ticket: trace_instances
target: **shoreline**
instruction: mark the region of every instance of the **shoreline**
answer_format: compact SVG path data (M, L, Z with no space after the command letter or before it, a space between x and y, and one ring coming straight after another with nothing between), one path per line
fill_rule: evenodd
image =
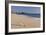
M24 15L21 15L11 14L11 28L39 28L40 26L40 18L29 17Z

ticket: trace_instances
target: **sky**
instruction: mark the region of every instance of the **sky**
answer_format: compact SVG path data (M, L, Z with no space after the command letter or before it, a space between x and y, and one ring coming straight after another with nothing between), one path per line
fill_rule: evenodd
M28 13L39 14L40 12L40 7L30 7L18 6L11 6L11 11L14 12L23 12Z

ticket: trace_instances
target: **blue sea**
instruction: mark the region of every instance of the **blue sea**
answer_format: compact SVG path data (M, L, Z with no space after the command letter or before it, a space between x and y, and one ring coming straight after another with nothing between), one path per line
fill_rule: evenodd
M25 15L31 17L29 16L40 18L40 14L18 14L21 15Z
M29 16L36 17L40 18L40 14L23 14Z

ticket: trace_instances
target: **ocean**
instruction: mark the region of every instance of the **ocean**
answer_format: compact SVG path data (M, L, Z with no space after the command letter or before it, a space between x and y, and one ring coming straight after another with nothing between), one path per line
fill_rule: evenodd
M29 16L40 18L40 14L34 14L30 13L32 14L26 13L18 13L12 12L12 13L20 15L25 15L31 17Z
M40 14L23 14L23 15L35 17L40 18Z
M31 17L29 16L40 18L40 14L18 14L21 15L25 15Z

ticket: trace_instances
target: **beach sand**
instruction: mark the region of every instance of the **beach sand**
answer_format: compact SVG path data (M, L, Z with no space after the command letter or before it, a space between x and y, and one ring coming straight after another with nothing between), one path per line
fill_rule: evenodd
M21 28L39 28L40 26L40 18L36 18L23 15L11 14L11 27L12 29Z

